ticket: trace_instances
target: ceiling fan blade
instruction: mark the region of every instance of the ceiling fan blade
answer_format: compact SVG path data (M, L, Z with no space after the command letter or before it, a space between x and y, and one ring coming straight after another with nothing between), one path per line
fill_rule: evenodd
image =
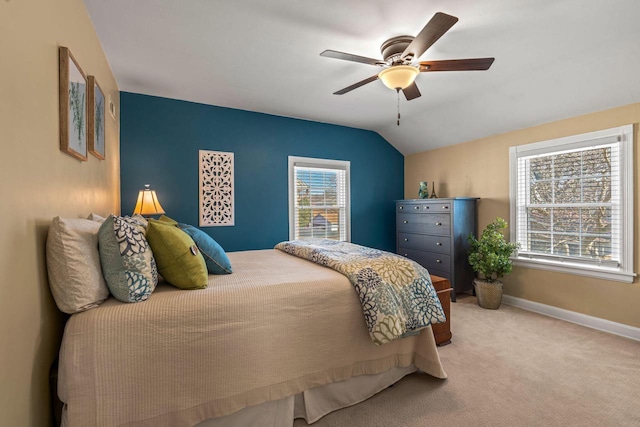
M414 39L406 48L402 55L402 58L410 61L418 58L457 22L458 18L441 12L437 12Z
M334 92L334 95L342 95L353 90L378 79L378 75L377 74L351 85L336 92Z
M412 100L421 96L421 94L415 82L412 83L412 84L402 90L407 100L408 101Z
M472 59L445 60L429 61L422 61L418 64L421 72L443 71L459 71L482 70L488 70L491 66L495 59L496 58L476 58Z
M337 59L345 60L355 62L378 66L386 65L383 61L371 58L360 56L342 52L331 50L325 50L319 55L326 57Z

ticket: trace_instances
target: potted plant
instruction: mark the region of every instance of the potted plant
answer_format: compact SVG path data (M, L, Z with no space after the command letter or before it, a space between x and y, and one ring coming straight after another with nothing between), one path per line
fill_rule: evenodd
M480 273L480 278L473 281L478 303L481 307L489 309L497 309L501 305L503 284L499 279L512 271L512 263L510 256L515 250L519 248L519 244L506 242L501 230L507 228L507 222L498 216L493 223L487 224L479 240L471 234L468 239L470 244L469 253L469 262L475 272Z

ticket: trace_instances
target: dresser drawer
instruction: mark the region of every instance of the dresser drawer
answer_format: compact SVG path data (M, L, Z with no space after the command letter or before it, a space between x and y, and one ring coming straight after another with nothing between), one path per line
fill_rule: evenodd
M451 211L451 202L447 201L441 202L403 202L397 203L397 213L405 213L409 214L414 213L447 213Z
M399 232L397 246L412 249L417 249L439 253L450 254L451 248L451 239L447 236L437 236L409 233Z
M424 241L426 236L421 234L403 233L398 233L398 239L397 244L398 248L419 249L423 249Z
M435 203L431 202L428 203L423 203L421 211L424 213L443 213L441 212L447 213L451 211L451 202L437 202Z
M442 235L446 236L450 235L450 226L451 218L449 214L425 214L421 215L405 214L397 214L397 232L414 232L427 234Z
M420 203L398 203L397 206L397 213L404 213L408 214L415 213L422 213L422 204Z
M430 271L437 271L444 274L436 274L444 277L448 277L443 273L448 273L451 269L450 263L451 259L450 255L421 251L409 248L400 247L399 252L400 254L417 262L426 268Z

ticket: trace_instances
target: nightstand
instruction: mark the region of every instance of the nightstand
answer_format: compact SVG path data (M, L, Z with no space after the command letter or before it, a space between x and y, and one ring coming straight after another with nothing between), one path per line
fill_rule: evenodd
M452 334L450 330L450 297L452 289L449 280L443 277L431 275L431 280L444 311L447 320L445 323L433 324L432 327L436 343L439 347L451 343Z

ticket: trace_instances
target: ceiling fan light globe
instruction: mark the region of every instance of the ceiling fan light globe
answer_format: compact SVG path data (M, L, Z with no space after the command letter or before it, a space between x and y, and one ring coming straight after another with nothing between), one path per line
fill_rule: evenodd
M378 78L382 81L384 85L393 90L404 89L412 84L420 71L418 68L408 65L396 65L383 70L378 74Z

